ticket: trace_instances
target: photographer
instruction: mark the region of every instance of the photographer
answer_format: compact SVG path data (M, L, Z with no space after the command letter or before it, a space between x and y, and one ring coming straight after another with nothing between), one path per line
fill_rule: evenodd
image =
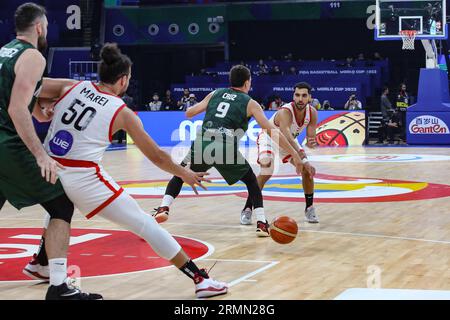
M362 104L357 98L355 94L351 94L353 95L350 95L349 100L345 103L344 108L344 109L349 110L361 110L362 108Z

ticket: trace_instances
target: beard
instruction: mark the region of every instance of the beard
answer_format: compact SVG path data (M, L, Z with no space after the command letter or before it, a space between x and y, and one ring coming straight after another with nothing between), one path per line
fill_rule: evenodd
M294 103L295 107L300 111L304 109L306 106L306 104L303 104L303 105L299 103Z
M45 54L47 50L48 44L46 37L42 36L39 36L38 39L37 48L40 53L44 55Z

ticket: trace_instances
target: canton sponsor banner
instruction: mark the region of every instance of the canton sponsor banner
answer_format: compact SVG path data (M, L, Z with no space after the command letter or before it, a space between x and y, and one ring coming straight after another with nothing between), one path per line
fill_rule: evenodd
M197 133L202 127L204 114L201 114L191 119L186 119L184 112L158 111L160 112L139 112L137 113L143 124L146 131L159 145L163 146L190 145L191 141L194 141ZM361 145L365 138L364 119L365 114L363 111L353 112L345 112L341 111L318 111L318 126L317 130L318 136L322 136L326 134L318 144L322 145L344 146L351 145ZM257 137L261 130L256 121L252 119L249 123L247 132L241 140L241 143L247 145L255 145ZM306 129L297 137L300 143L304 142L306 134ZM269 118L276 112L274 111L265 111L266 118ZM327 124L327 130L324 130L324 124ZM339 144L331 143L339 141Z
M430 115L424 115L415 118L411 121L409 125L409 129L410 133L417 134L449 134L449 129L445 122L438 118Z
M450 122L450 112L430 112L426 113L420 112L407 112L407 119L408 128L407 133L407 142L410 144L450 144L450 132L449 128Z

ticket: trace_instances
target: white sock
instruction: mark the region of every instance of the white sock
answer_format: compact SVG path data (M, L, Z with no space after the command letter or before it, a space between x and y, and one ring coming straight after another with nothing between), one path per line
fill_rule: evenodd
M160 206L163 207L165 206L170 207L170 206L174 200L175 199L171 196L169 195L164 195L164 197L163 198Z
M65 258L56 258L54 259L49 259L50 282L50 285L58 286L62 284L67 277L67 259Z
M253 212L255 213L257 221L261 221L265 222L266 220L265 214L264 212L264 208L262 207L258 208L255 208Z

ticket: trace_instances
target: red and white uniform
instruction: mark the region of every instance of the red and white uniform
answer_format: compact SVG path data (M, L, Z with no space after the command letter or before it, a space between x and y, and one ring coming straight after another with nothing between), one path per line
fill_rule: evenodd
M117 115L126 105L120 97L101 91L93 82L83 81L76 84L59 99L55 105L55 113L44 144L47 153L64 166L66 170L59 170L58 175L67 195L75 205L86 217L90 218L107 206L124 191L103 169L100 163L104 154L112 139L112 126Z
M258 164L260 158L265 157L274 157L274 152L278 152L281 159L283 163L287 163L292 156L286 152L282 149L275 145L268 134L262 131L257 138L258 154ZM298 119L294 111L294 102L283 105L279 110L285 109L289 110L292 116L292 122L290 126L290 132L294 139L306 128L311 120L311 108L312 108L309 104L306 106L304 119ZM275 122L275 118L278 112L278 111L268 120L277 127L280 127ZM296 139L296 143L302 151L303 149Z

